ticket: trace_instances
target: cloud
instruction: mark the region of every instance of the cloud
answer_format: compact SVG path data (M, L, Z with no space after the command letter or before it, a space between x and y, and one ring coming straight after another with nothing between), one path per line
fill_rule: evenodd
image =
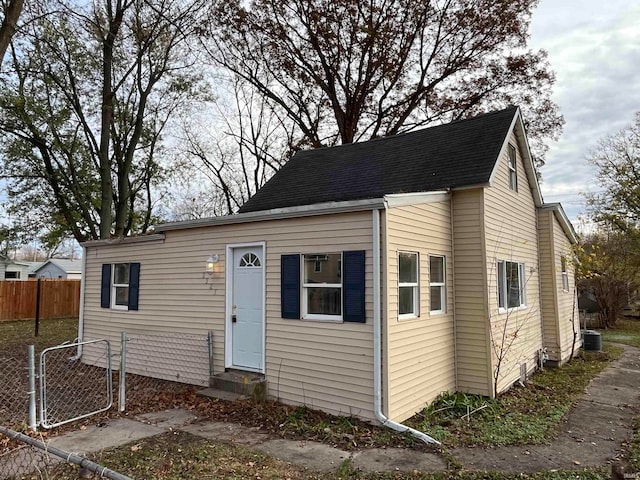
M541 171L543 178L542 190L546 201L562 201L571 218L584 211L584 199L579 193L598 189L595 179L596 169L585 160L589 151L597 146L599 139L617 132L632 121L635 111L640 110L640 77L637 73L637 67L640 63L640 28L640 7L621 0L609 0L605 9L600 1L589 0L573 1L542 0L533 17L531 47L547 49L552 68L556 71L557 81L554 90L554 99L559 105L566 121L563 135L559 141L551 145L546 164Z

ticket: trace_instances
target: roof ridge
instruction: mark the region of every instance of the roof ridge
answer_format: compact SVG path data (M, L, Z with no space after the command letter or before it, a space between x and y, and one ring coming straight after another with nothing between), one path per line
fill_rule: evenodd
M291 159L299 155L310 154L321 151L331 149L337 149L341 147L353 147L367 143L371 143L397 138L422 132L441 128L481 119L485 117L501 114L509 110L517 111L518 107L514 105L511 105L500 110L485 112L470 117L458 119L450 122L437 124L403 132L356 142L338 144L332 146L328 145L315 148L300 150L294 154L294 155ZM285 166L289 163L288 161Z

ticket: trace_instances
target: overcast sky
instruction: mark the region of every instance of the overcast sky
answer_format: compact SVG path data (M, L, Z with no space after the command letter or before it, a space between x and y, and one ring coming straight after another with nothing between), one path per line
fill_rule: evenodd
M596 188L594 182L595 170L586 160L587 155L601 137L615 133L632 122L635 112L640 110L640 2L632 0L541 0L532 18L530 47L547 49L552 68L557 76L553 98L559 106L566 122L560 140L550 145L546 164L541 170L543 179L542 190L545 202L562 202L565 210L574 223L578 214L584 212L584 199L579 193Z

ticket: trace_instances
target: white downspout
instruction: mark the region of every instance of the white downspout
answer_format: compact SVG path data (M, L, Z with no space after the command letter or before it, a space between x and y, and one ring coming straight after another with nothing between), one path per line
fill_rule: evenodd
M80 299L79 308L78 331L78 338L77 340L79 344L77 348L77 355L71 359L73 360L77 360L81 358L82 354L82 344L84 333L84 310L85 298L86 276L87 251L85 246L81 246L82 250L82 261L81 276Z
M381 344L381 278L380 219L380 211L374 208L373 213L373 314L374 336L374 351L373 355L374 371L374 412L377 419L385 426L399 432L407 432L426 443L431 443L440 444L440 442L422 432L397 422L393 421L386 417L382 411L382 367Z

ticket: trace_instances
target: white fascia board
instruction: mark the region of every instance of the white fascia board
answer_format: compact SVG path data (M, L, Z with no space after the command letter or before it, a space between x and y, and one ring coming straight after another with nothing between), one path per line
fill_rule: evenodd
M88 241L81 243L81 246L86 247L93 247L113 245L128 244L151 242L160 241L164 241L166 235L159 233L157 234L153 234L129 237L121 237L109 239L98 240L94 240Z
M445 191L433 191L431 192L418 192L399 194L393 194L385 195L384 198L387 208L420 204L440 202L445 201L449 199L449 192Z
M212 226L256 222L260 221L313 216L336 213L342 213L362 211L384 208L384 199L380 198L372 199L357 200L338 202L328 202L309 205L289 207L262 211L243 213L218 217L204 218L202 219L169 223L157 225L153 228L157 232L164 232L174 230L178 230Z
M523 157L523 161L529 185L531 189L535 204L538 208L544 204L536 172L521 114L520 108L518 107L503 143L498 156L496 159L489 181L489 186L493 185L497 172L500 166L501 160L505 154L509 144L509 136L512 131L516 130L516 134L523 147L522 151Z
M552 211L555 217L558 221L565 234L570 241L574 244L578 243L578 236L571 222L567 216L561 204L556 202L557 203L550 203L544 204L539 208L543 211Z
M460 191L477 189L482 188L487 188L491 186L491 183L487 182L483 183L475 184L451 188L451 191Z

